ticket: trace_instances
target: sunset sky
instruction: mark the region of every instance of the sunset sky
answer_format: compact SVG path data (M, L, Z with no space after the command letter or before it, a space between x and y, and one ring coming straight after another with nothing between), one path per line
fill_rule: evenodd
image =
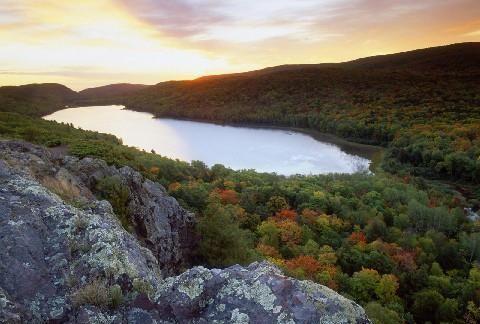
M38 82L59 82L77 90L89 87L120 82L144 83L151 84L166 80L194 78L202 75L244 71L282 64L336 62L367 56L459 42L480 41L480 0L358 0L348 1L316 0L81 0L0 0L0 85L14 85Z

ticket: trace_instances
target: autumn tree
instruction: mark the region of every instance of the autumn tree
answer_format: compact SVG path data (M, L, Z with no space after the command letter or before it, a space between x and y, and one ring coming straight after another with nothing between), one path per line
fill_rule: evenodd
M398 279L392 274L383 275L375 288L375 293L377 297L382 304L388 304L394 301L399 285Z
M239 200L237 192L233 190L229 189L223 189L225 190L218 189L217 192L219 196L222 203L225 204L234 204L232 205L238 204Z
M295 220L297 216L297 214L295 210L287 209L282 209L275 214L276 218L281 219L286 219Z
M316 274L320 269L320 263L316 259L311 256L302 256L304 255L286 261L285 263L288 270L298 276L313 280Z

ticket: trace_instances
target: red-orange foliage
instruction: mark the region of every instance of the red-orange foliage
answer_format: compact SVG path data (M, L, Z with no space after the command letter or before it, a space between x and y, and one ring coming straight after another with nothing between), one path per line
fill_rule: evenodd
M220 198L223 204L238 204L239 200L238 195L236 191L229 189L227 189L221 190L219 188L218 193Z
M286 219L295 220L297 216L297 214L295 210L288 209L284 209L282 210L281 210L276 213L276 217L282 219Z
M302 255L290 260L287 260L285 264L287 268L291 271L295 271L300 269L304 271L305 276L311 279L313 279L316 273L320 270L321 266L319 262L314 258L310 256L306 256Z
M173 192L181 188L182 185L178 182L174 182L172 183L168 186L168 190L169 192Z
M291 244L298 244L301 242L302 230L300 226L294 221L287 219L286 220L280 221L276 223L276 225L280 230L280 237L282 241L283 242L288 245Z
M352 232L348 239L351 242L355 244L366 244L367 241L366 238L365 234L362 232Z
M405 271L414 271L417 267L415 260L415 253L413 252L406 251L402 251L392 256L392 258L398 265L401 268Z

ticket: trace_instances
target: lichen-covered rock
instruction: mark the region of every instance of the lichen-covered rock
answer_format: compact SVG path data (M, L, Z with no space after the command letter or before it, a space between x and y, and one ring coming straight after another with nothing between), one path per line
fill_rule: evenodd
M27 177L8 166L4 161L0 160L0 314L0 318L10 316L13 320L17 314L23 321L42 322L48 319L61 321L71 312L72 306L70 295L82 286L96 278L103 278L113 284L120 282L126 277L132 282L137 277L154 287L158 286L161 279L160 269L157 260L148 249L142 247L134 237L122 228L107 202L94 202L90 208L81 210L64 203L58 196L52 193L35 180Z
M284 276L278 268L266 262L253 264L246 268L235 266L223 270L195 267L175 277L165 278L165 274L177 272L182 262L183 253L192 223L191 215L180 208L175 200L167 195L161 186L143 178L140 174L129 168L117 169L95 159L79 159L51 154L48 150L26 143L0 141L0 322L13 323L223 323L369 323L362 308L327 288L308 281L300 281ZM145 225L144 232L131 234L123 227L107 201L97 201L92 191L96 181L111 175L119 176L132 193L129 204L135 208L135 226Z
M129 190L128 209L128 217L138 238L146 247L150 249L158 260L164 274L169 275L177 274L179 270L186 267L190 258L190 253L194 248L196 240L194 236L194 218L193 214L180 207L176 200L168 195L161 185L143 177L141 174L129 167L116 168L108 165L102 160L88 158L80 159L69 157L64 159L66 169L81 179L83 183L93 191L100 180L106 177L116 177Z
M145 247L149 249L156 258L164 276L177 274L189 265L190 254L194 249L196 241L194 234L194 215L181 207L175 199L169 196L161 185L144 178L140 173L129 167L118 168L108 165L102 160L90 158L79 159L24 142L18 141L0 141L0 158L7 162L10 166L23 174L35 179L49 189L79 206L87 205L95 201L96 187L99 181L108 177L116 177L128 190L129 194L127 202L128 220L133 227L132 231Z
M363 309L355 303L341 296L329 288L314 283L310 281L300 281L284 276L279 269L267 262L252 264L246 268L235 266L222 270L215 269L209 270L202 267L195 267L176 277L166 279L157 292L155 301L158 309L165 319L182 322L211 323L355 323L370 323Z

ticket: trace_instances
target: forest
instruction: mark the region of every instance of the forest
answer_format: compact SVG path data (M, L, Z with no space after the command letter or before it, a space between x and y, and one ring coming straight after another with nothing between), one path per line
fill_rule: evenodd
M480 208L480 43L466 43L364 59L338 64L283 66L245 73L200 78L196 80L163 82L153 86L130 85L108 86L77 93L60 85L34 85L19 87L0 87L0 138L20 139L50 147L61 148L78 157L97 157L117 166L128 165L140 171L147 177L162 184L182 205L196 214L198 239L195 263L211 267L223 267L237 263L245 265L255 260L267 259L292 276L321 283L360 303L375 323L480 323L480 219L474 212ZM227 123L262 124L310 129L335 134L352 141L384 146L385 153L374 173L338 174L287 177L250 170L235 171L220 165L208 167L201 161L183 162L122 145L121 141L113 136L74 128L68 125L43 120L38 117L68 105L88 104L123 104L131 109L151 112L155 115ZM115 181L105 181L98 184L97 196L110 201L123 226L130 230L125 216L128 193Z

